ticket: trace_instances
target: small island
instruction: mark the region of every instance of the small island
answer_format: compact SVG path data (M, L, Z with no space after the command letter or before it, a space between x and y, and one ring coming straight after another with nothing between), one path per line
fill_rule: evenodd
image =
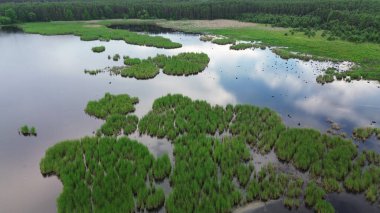
M37 132L35 127L30 127L27 125L23 125L21 128L20 126L19 133L20 134L24 136L37 136Z
M95 46L97 47L93 47L92 50L94 53L99 53L104 52L106 48L104 47L106 46Z

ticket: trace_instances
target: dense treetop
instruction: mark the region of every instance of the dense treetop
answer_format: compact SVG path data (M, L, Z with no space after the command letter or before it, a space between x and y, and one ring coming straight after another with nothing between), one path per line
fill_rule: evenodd
M380 27L380 4L378 0L321 0L317 1L305 0L256 0L252 1L244 0L226 0L202 1L198 0L186 1L173 0L159 1L137 1L133 0L125 1L84 1L36 1L24 3L10 3L0 4L0 24L7 24L22 21L79 20L101 19L108 18L155 18L178 19L210 19L225 18L273 24L277 26L312 29L323 29L329 31L331 39L338 37L352 41L359 42L363 41L380 42L380 36L378 30ZM8 2L8 0L0 0L0 2Z

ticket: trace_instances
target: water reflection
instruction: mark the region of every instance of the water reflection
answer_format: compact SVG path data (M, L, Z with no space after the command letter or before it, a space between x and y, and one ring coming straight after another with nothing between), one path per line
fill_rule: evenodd
M0 33L1 60L0 67L0 167L4 172L0 173L0 204L2 212L56 212L55 200L61 190L61 183L55 178L43 178L39 171L39 162L47 148L62 140L79 138L93 133L103 122L85 115L83 110L88 100L101 98L107 92L118 94L127 93L140 99L136 113L140 117L149 111L154 100L169 93L180 93L195 99L203 99L213 104L246 103L269 107L279 112L287 124L291 126L312 127L325 131L329 126L325 121L329 118L341 124L346 132L350 132L354 126L369 124L372 120L380 123L379 103L380 99L378 83L356 82L351 83L337 82L322 86L315 83L315 76L324 68L331 65L330 63L303 62L298 60L284 60L273 54L269 49L257 50L231 51L228 46L220 46L199 41L199 35L159 34L183 44L183 48L170 50L130 45L120 41L102 42L98 41L84 42L74 36L51 36L29 35L18 33ZM111 76L105 73L94 76L84 75L83 70L122 65L122 61L114 62L106 56L117 54L145 58L159 54L174 55L184 51L206 52L211 60L207 69L199 75L187 77L177 77L161 74L150 80L139 80ZM17 129L24 124L37 126L38 138L27 138L17 135ZM165 151L173 152L164 142L143 139L144 143L157 155ZM96 54L91 51L91 46L106 45L106 52ZM372 140L363 147L380 150L379 142Z

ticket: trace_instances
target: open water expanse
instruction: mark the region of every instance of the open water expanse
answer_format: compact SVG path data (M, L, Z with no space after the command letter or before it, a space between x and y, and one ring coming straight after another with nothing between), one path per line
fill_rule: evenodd
M278 112L286 124L293 127L310 127L325 132L330 128L328 120L338 123L350 138L354 127L370 125L379 126L380 120L380 86L379 82L354 81L350 83L339 81L324 85L317 84L315 78L325 67L334 66L344 70L346 64L333 64L329 62L304 62L296 59L284 60L267 49L252 49L240 51L230 50L228 45L222 46L199 40L199 35L189 35L181 33L169 33L159 34L182 44L183 48L168 50L126 44L123 40L106 42L96 41L86 42L75 36L45 36L29 34L0 32L0 206L0 212L56 212L56 200L62 189L62 185L56 177L44 178L39 171L39 163L47 148L62 140L75 139L92 134L103 122L85 114L84 109L88 101L101 98L107 92L114 94L126 93L139 98L136 113L140 118L149 111L154 100L169 93L179 93L195 99L203 99L212 104L251 104L263 107L268 107ZM182 52L205 52L210 58L210 63L205 71L197 75L186 77L169 76L161 73L151 80L139 80L101 73L95 76L84 74L84 69L99 69L111 66L122 66L124 61L115 62L107 56L117 54L141 58L153 57L157 54L175 55ZM362 195L349 195L342 193L329 195L328 200L332 202L338 212L359 212L380 211L379 207L368 204ZM167 142L143 136L142 140L155 155L172 151ZM280 201L276 201L253 212L287 212ZM18 135L18 129L25 124L36 126L38 137L26 137ZM380 152L380 142L373 139L359 145L361 149L372 149ZM102 53L93 53L90 48L103 44L107 50ZM311 211L300 207L299 211Z

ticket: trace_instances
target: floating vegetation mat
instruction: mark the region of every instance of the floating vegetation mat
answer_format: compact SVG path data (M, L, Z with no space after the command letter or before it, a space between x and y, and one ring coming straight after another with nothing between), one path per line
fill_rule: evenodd
M138 99L125 95L115 95L107 94L98 101L90 101L85 111L89 114L106 121L99 131L98 137L86 137L79 140L61 142L48 149L40 165L43 175L58 175L64 186L63 191L58 200L58 212L117 212L156 211L164 206L167 212L228 212L237 206L257 200L265 201L283 198L284 205L291 209L304 205L318 212L334 212L333 206L325 199L327 193L343 191L358 193L364 193L369 202L379 202L380 172L380 155L372 151L366 151L359 154L357 148L352 141L324 134L312 129L290 128L284 125L279 115L270 109L247 105L212 106L205 101L196 100L180 95L169 95L156 99L153 104L151 111L140 119L131 114ZM174 146L174 161L172 165L167 154L155 159L147 148L138 142L124 137L116 138L123 131L128 134L137 129L139 134L145 134L155 137L168 139ZM272 152L283 162L293 166L302 174L308 174L306 180L289 170L281 169L270 163L257 170L252 162L253 155ZM168 177L172 189L169 195L165 196L162 189L156 185Z

